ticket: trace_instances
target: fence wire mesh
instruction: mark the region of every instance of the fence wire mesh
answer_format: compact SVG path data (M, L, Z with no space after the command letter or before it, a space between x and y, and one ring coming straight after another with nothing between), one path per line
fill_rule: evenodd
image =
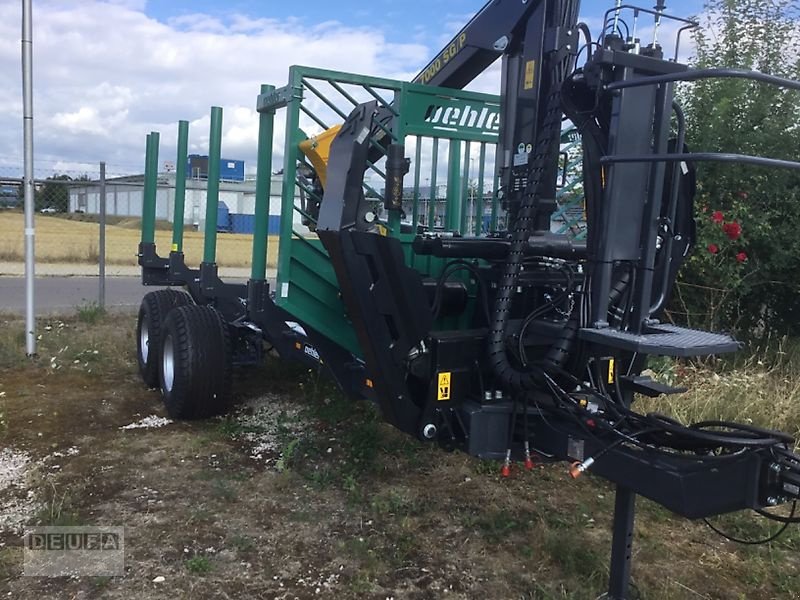
M140 234L144 180L141 170L107 164L103 179L99 164L72 164L67 168L38 167L34 178L34 207L36 215L36 269L38 275L69 276L139 276L137 256ZM250 209L255 197L255 182L246 180L241 182L222 182L220 195L222 216L219 220L219 243L218 264L231 277L245 277L251 256L252 235ZM22 165L3 164L0 160L0 275L21 276L24 271L24 229ZM199 264L202 254L207 182L200 178L187 180L186 212L183 216L185 231L185 250L187 264ZM170 250L175 188L174 172L160 173L158 181L156 240L160 253L166 255ZM105 246L101 248L101 226L105 231ZM105 187L105 216L100 215ZM277 246L277 240L270 239L271 246ZM281 186L273 184L276 195ZM275 251L269 262L274 266ZM99 290L98 301L103 300Z

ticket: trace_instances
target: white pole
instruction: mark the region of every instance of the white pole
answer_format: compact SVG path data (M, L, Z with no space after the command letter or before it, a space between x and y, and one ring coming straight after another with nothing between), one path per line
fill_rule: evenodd
M99 243L99 298L98 302L101 309L105 310L106 300L106 223L107 209L106 204L107 200L106 189L106 163L101 161L100 164L100 183L99 200L100 204L99 208L100 218Z
M32 0L22 0L22 51L24 130L24 204L25 228L24 232L25 246L26 310L26 354L33 357L36 353L36 341L34 303L35 262L34 193L33 140L33 104L32 81Z

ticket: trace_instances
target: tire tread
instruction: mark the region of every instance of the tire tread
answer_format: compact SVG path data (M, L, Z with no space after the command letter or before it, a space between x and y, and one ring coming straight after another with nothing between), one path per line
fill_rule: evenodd
M176 309L169 314L165 323L164 341L168 335L173 339L174 371L173 389L168 392L163 384L163 365L159 364L159 375L164 402L170 416L177 419L203 419L219 414L226 409L232 379L231 344L228 328L221 316L214 308L207 306L188 305Z

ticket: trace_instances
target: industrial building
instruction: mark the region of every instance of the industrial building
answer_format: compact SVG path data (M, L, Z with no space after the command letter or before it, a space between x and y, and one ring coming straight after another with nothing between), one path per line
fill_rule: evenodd
M220 231L235 233L253 233L255 202L255 180L244 180L242 163L242 180L220 180L218 227ZM140 218L142 214L144 175L137 175L106 179L106 215ZM191 165L195 176L186 180L186 197L183 221L185 225L203 229L206 211L207 180L198 170L197 161ZM74 213L100 214L100 186L98 180L70 184L68 211ZM159 173L156 208L156 219L174 222L175 172ZM269 234L275 234L279 232L283 175L272 175L269 209ZM300 215L296 213L294 219L296 227L302 227Z

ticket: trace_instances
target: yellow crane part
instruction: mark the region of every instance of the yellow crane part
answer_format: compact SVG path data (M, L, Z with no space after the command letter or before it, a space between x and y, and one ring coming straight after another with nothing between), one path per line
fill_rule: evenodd
M320 134L312 137L300 143L299 147L301 151L308 159L314 168L323 188L326 188L327 165L333 140L341 129L342 125L337 125L332 127Z

